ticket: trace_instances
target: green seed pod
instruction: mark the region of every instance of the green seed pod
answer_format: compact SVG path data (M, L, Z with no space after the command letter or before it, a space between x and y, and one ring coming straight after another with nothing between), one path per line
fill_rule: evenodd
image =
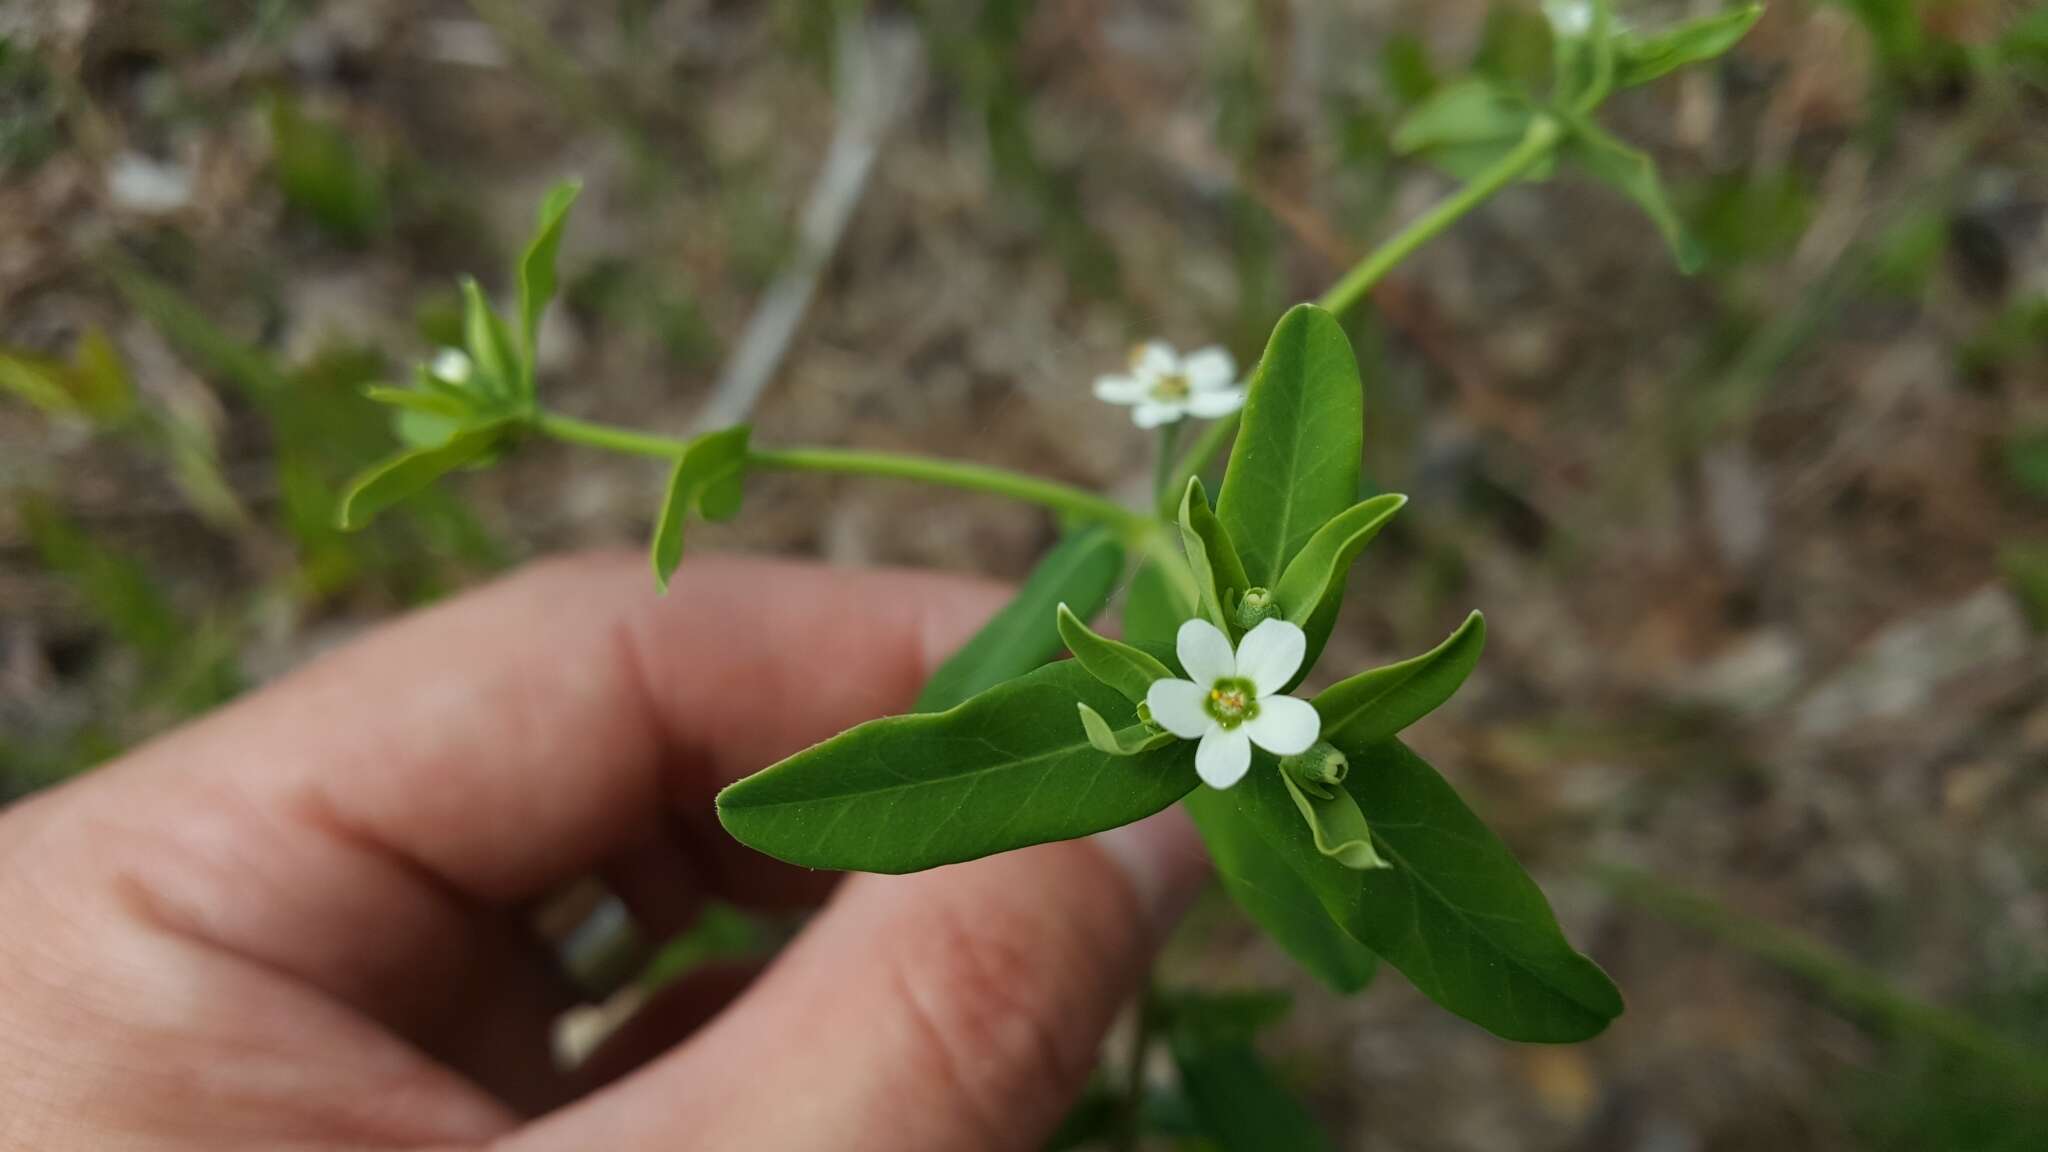
M1331 744L1319 741L1305 752L1282 758L1281 769L1305 786L1321 792L1329 787L1341 784L1348 772L1348 758Z
M1237 602L1235 622L1240 631L1249 631L1265 620L1280 617L1282 613L1280 607L1269 590L1263 587L1253 587L1244 592Z

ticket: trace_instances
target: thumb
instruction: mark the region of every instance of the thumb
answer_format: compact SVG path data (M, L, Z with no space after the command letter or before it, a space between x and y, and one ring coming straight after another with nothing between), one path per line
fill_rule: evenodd
M510 1143L518 1149L641 1149L689 1147L896 1152L1038 1149L1086 1083L1103 1035L1118 1009L1140 987L1153 952L1207 875L1206 859L1187 819L1176 807L1148 820L1086 840L1050 844L909 876L856 876L753 988L689 1043L619 1084L541 1122Z

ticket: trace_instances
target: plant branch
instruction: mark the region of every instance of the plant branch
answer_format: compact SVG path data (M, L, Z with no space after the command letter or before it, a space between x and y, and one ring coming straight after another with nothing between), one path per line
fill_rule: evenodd
M1541 115L1532 120L1521 141L1495 164L1395 234L1364 257L1319 298L1318 305L1340 318L1356 305L1397 265L1497 192L1520 178L1548 157L1562 137L1562 128L1551 116ZM1188 451L1172 475L1175 490L1185 487L1188 478L1198 473L1234 434L1241 417L1237 413L1214 422Z
M821 447L751 450L747 460L749 469L835 473L911 480L1007 497L1084 519L1117 525L1131 542L1141 542L1161 533L1160 525L1151 517L1074 486L974 463L913 455ZM544 412L533 417L532 427L542 434L558 440L620 453L674 460L690 446L687 439L655 435Z

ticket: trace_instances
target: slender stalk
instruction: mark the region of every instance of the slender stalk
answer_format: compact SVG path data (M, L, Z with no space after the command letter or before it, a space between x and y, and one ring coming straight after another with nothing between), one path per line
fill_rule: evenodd
M1153 984L1149 974L1139 994L1132 1045L1123 1083L1124 1094L1117 1120L1116 1147L1120 1152L1134 1152L1139 1147L1143 1133L1143 1109L1146 1093L1145 1067L1150 1050L1157 1021Z
M1004 496L1085 519L1118 525L1133 542L1159 534L1160 528L1151 517L1077 487L996 468L958 461L881 452L814 447L750 451L747 461L751 469L839 473L911 480ZM674 459L687 448L689 440L650 434L543 412L534 417L533 428L550 438L627 454Z
M1562 136L1562 127L1548 115L1537 115L1516 147L1493 165L1366 255L1320 297L1317 305L1340 317L1358 304L1393 268L1501 189L1514 182L1549 156ZM1172 474L1176 491L1185 487L1188 478L1198 473L1233 436L1241 418L1237 413L1212 423L1190 448Z
M1175 468L1175 452L1182 429L1182 420L1161 426L1156 452L1154 482L1154 500L1163 513L1174 504L1178 494L1170 487Z

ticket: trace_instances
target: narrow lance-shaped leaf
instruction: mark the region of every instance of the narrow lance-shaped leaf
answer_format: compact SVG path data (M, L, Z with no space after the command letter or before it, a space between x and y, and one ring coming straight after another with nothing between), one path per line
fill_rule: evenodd
M513 400L519 372L517 354L503 325L480 286L474 279L465 277L462 282L465 309L464 320L465 340L474 365L475 382L480 393L502 401Z
M1282 779L1294 803L1310 830L1314 845L1320 854L1354 870L1390 867L1373 848L1368 825L1355 800L1339 787L1330 787L1319 795L1283 772Z
M1354 871L1318 853L1272 759L1259 752L1251 773L1225 796L1306 879L1330 915L1354 938L1400 969L1418 989L1445 1008L1507 1039L1530 1042L1574 1042L1595 1035L1624 1010L1620 994L1597 965L1570 948L1541 892L1505 848L1431 767L1395 739L1362 746L1339 739L1333 742L1351 761L1344 785L1371 825L1375 847L1392 868Z
M1055 614L1062 602L1075 603L1091 615L1102 610L1124 568L1124 551L1114 532L1103 526L1090 526L1070 535L1042 558L1012 599L930 677L918 698L915 711L942 711L1000 683L1043 665L1060 654L1062 641Z
M1092 631L1067 604L1059 604L1056 615L1058 636L1080 664L1091 675L1123 696L1134 705L1144 700L1152 683L1175 676L1161 660L1138 648L1104 637Z
M1330 313L1310 304L1292 308L1275 328L1252 383L1219 497L1215 514L1235 546L1250 585L1270 588L1291 558L1323 523L1343 512L1357 497L1362 453L1362 390L1357 365L1342 327Z
M650 550L659 589L664 592L682 557L687 520L694 511L710 519L727 519L737 508L740 481L745 471L750 432L748 425L738 425L699 436L686 447L673 467Z
M1474 77L1443 87L1408 114L1396 129L1392 141L1396 152L1417 157L1461 180L1472 180L1498 163L1522 142L1538 110L1526 97L1482 78ZM1553 164L1547 159L1524 176L1530 180L1547 176Z
M401 388L384 385L372 385L363 389L364 397L373 402L396 408L429 414L453 420L459 420L472 414L472 408L462 400L439 391L426 391L415 388Z
M343 499L338 521L343 530L359 530L384 510L421 491L443 475L477 461L502 445L519 424L515 419L503 418L480 423L460 430L442 444L405 453L382 462L360 475L352 484Z
M1230 540L1211 509L1199 477L1191 477L1179 509L1178 518L1185 554L1194 579L1204 614L1227 635L1236 635L1232 610L1233 601L1249 587L1242 564Z
M1109 722L1085 703L1078 703L1077 708L1088 743L1097 750L1113 756L1130 756L1161 747L1177 739L1171 732L1149 727L1141 723L1121 729L1113 729Z
M522 395L533 396L539 319L556 290L556 257L568 212L581 190L580 182L568 181L553 186L539 209L535 235L522 257L518 272L520 299L520 368L519 379Z
M1322 738L1334 743L1374 744L1393 736L1449 699L1474 668L1485 643L1484 617L1475 610L1445 641L1426 653L1398 663L1360 673L1326 689L1311 701L1322 718Z
M1091 747L1075 709L1085 703L1117 728L1137 723L1135 706L1071 661L1060 661L998 686L947 712L886 718L861 725L726 788L717 799L720 821L736 839L772 856L804 867L896 873L917 871L1045 842L1084 836L1141 819L1176 801L1195 784L1191 744L1183 740L1137 756L1112 756Z
M1719 57L1739 43L1763 14L1762 4L1747 4L1638 37L1627 33L1616 39L1615 83L1620 87L1638 86L1684 67Z
M1288 564L1272 591L1285 619L1304 628L1308 643L1302 666L1303 675L1315 665L1335 623L1342 602L1347 575L1360 552L1406 503L1407 497L1397 494L1384 494L1355 505L1321 526Z
M1184 805L1195 822L1226 891L1269 937L1332 990L1349 996L1369 984L1377 966L1377 958L1333 920L1314 889L1296 870L1293 862L1267 843L1263 833L1239 811L1228 793L1200 787L1188 796Z
M1570 120L1570 132L1560 147L1562 157L1596 179L1613 186L1629 197L1653 222L1670 249L1679 268L1687 274L1698 270L1704 254L1667 198L1653 160L1647 154L1625 144L1583 117Z

